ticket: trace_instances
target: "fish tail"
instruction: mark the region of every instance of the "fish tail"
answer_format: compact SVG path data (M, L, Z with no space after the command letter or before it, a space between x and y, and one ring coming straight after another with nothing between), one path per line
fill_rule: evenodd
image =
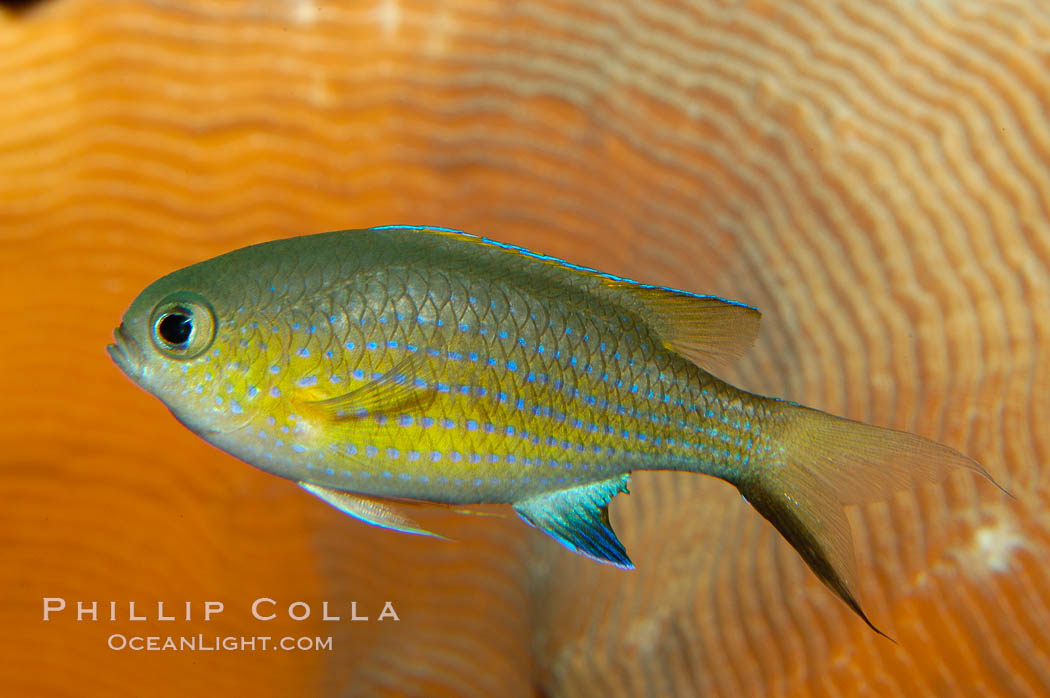
M767 459L760 459L738 477L730 478L747 500L788 540L819 579L879 634L886 635L871 623L855 598L856 565L849 524L843 506L888 499L895 490L906 489L924 482L937 482L956 469L972 470L998 485L979 463L951 448L910 433L872 426L787 402L771 402L770 425L777 445Z

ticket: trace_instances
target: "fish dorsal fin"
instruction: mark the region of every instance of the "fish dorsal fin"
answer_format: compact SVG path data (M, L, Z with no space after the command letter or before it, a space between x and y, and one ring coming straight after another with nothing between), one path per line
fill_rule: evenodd
M437 394L435 378L424 370L425 362L421 353L417 352L407 355L391 368L374 379L343 394L329 398L307 401L313 406L321 409L326 416L334 420L360 420L367 417L390 417L423 409L433 401Z
M612 497L621 492L627 492L628 473L614 478L571 488L532 496L514 503L514 509L525 521L543 531L571 549L596 560L627 569L635 568L623 546L611 528L608 515L608 504Z
M366 523L396 531L439 538L447 540L446 538L422 528L413 520L403 514L394 507L377 499L358 494L341 491L306 482L298 482L299 486L328 504L349 515Z
M475 245L499 250L504 254L530 259L551 267L559 267L569 273L589 277L606 288L622 292L630 296L635 309L640 302L646 321L652 325L668 350L685 357L700 367L710 369L728 368L747 352L758 335L758 324L761 314L751 306L715 296L703 296L638 282L631 279L606 273L503 242L444 228L415 228L403 226L388 226L374 230L413 231L459 241L462 245Z
M635 295L647 311L649 320L667 349L683 356L702 368L713 370L729 368L750 348L758 334L761 314L756 308L713 296L699 296L667 288L621 283L620 288Z
M558 258L533 252L525 248L449 229L405 226L386 226L372 230L387 230L430 235L456 241L461 244L493 248L504 254L534 261L539 264L560 268L571 274L588 277L601 286L628 294L633 302L629 304L643 313L644 320L656 330L666 348L685 357L700 367L710 370L729 368L750 348L758 334L760 314L756 308L714 296L704 296L668 288L643 284L627 278L601 272L592 268L571 263Z

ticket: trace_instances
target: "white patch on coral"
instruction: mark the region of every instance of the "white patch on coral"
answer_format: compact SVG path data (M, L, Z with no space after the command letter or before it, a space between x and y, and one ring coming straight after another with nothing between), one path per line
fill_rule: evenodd
M295 23L302 25L306 25L314 23L317 20L318 10L316 3L310 0L294 0L292 11L292 18Z
M972 538L965 543L952 548L950 552L964 569L973 574L1000 573L1010 571L1012 560L1017 550L1027 547L1027 542L1022 532L1017 528L1016 521L1007 511L999 508L988 522L974 529Z
M384 37L389 38L395 35L400 27L402 11L400 4L400 0L381 0L380 4L376 11L378 23L382 31Z
M1008 571L1014 550L1025 546L1025 541L1022 535L1007 521L1000 521L995 524L983 526L977 529L974 538L974 557L984 562L988 569L998 572Z

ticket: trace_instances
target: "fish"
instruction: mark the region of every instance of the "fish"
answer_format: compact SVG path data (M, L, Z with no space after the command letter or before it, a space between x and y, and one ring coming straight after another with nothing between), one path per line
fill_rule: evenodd
M759 332L760 312L747 304L634 281L490 239L444 228L388 226L293 237L245 247L170 273L146 287L127 308L107 350L128 378L161 400L182 424L210 443L256 468L289 480L352 518L400 532L440 537L404 514L402 503L446 505L508 504L525 521L579 554L624 569L634 565L611 526L607 508L635 471L668 470L710 475L730 483L791 544L818 579L878 634L856 598L856 565L845 507L886 499L895 491L941 480L953 470L968 470L999 486L983 466L954 449L917 435L841 418L796 403L750 393L716 377L749 349Z

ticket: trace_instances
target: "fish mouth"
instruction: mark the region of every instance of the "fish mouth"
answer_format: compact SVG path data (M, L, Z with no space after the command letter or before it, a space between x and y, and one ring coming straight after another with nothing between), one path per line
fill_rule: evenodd
M136 382L140 382L142 369L142 352L136 341L128 334L123 323L114 330L115 343L107 345L106 349L111 358L126 375Z

